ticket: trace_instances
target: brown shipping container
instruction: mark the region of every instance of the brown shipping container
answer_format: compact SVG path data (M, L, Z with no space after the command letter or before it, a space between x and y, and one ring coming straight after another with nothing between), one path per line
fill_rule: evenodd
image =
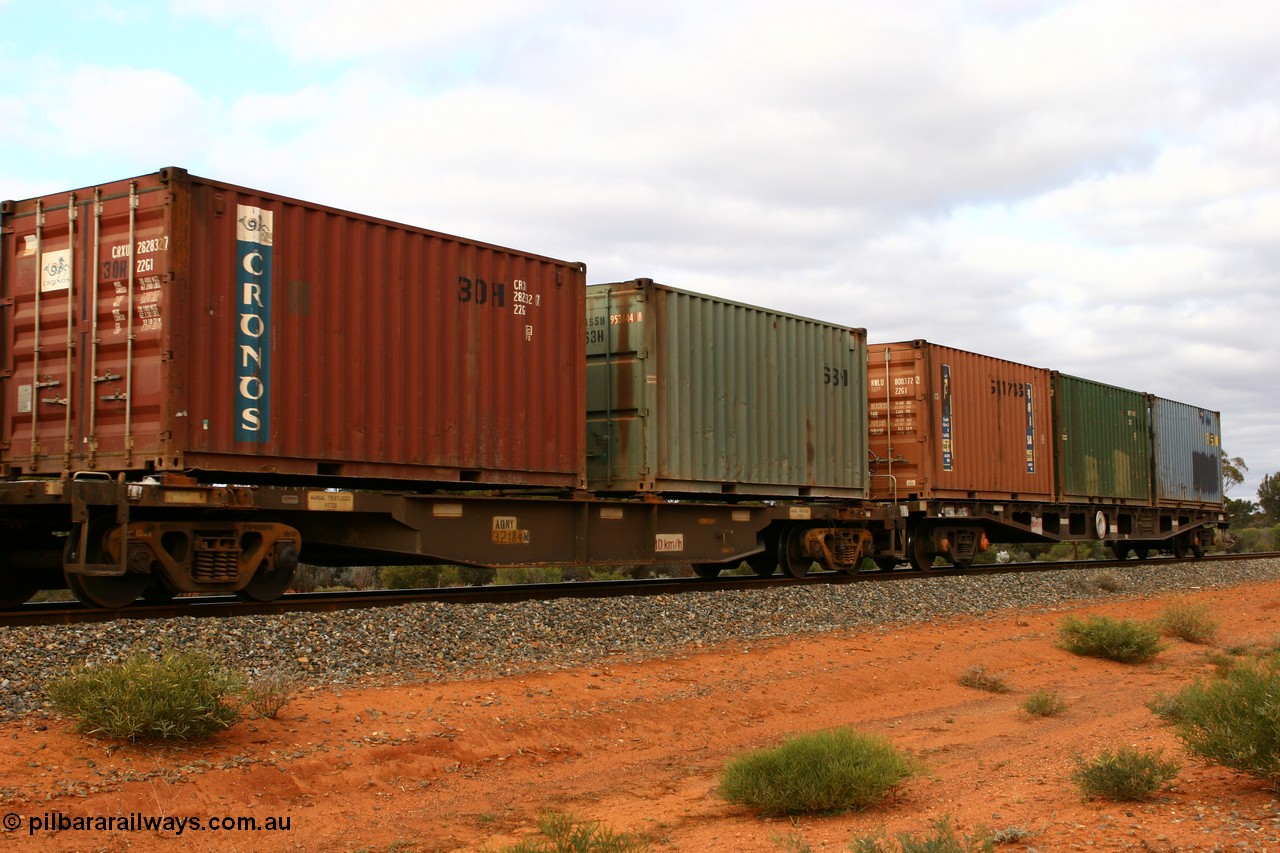
M170 167L154 174L0 206L0 278L5 316L2 460L9 475L71 471L196 471L221 480L290 475L580 487L584 482L585 355L583 338L585 274L584 267L188 175Z
M1053 496L1050 371L918 340L869 346L868 358L870 445L874 466L871 479L872 496L878 499L930 499L1051 500Z

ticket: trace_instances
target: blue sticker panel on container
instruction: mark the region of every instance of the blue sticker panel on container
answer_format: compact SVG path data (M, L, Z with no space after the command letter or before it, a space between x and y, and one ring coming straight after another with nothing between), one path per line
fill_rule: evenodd
M1033 387L1031 383L1026 383L1025 388L1026 422L1026 462L1028 474L1035 474L1035 469L1034 431L1035 427L1033 401Z
M270 355L273 212L255 207L237 204L237 269L236 290L237 308L235 441L266 443L270 441L270 404L271 378Z
M942 421L941 426L942 448L942 467L944 471L952 471L954 459L953 453L952 414L951 371L950 365L943 363L941 367L942 388L941 395L941 409Z

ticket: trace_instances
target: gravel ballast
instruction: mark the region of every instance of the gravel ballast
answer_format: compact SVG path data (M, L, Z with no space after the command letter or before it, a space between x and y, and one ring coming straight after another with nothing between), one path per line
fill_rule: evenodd
M84 625L5 628L0 633L0 719L43 708L43 685L78 664L115 660L138 648L159 655L166 649L203 649L225 664L251 674L282 673L305 685L344 684L367 681L426 681L587 664L606 656L661 656L692 647L988 613L1008 608L1041 608L1092 601L1218 588L1280 579L1280 559L1256 559L1231 562L1137 563L1126 567L947 577L735 591L695 591L674 595L466 605L426 602L376 609L210 619L125 620Z

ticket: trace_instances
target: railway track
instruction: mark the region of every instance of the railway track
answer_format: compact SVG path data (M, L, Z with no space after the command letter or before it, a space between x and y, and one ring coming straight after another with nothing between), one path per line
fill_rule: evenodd
M964 569L941 567L927 571L902 568L889 571L863 571L856 573L816 572L802 579L779 574L769 577L728 575L713 579L670 578L618 581L595 581L429 589L288 593L271 602L245 602L232 595L184 597L161 603L140 602L121 609L89 608L77 602L39 602L0 612L0 627L47 625L69 625L129 619L217 618L386 607L426 601L450 603L499 603L570 598L677 595L683 592L756 589L813 584L840 584L943 577L1073 570L1101 570L1136 565L1139 561L1093 561L986 564ZM1277 558L1279 553L1205 555L1202 562L1227 562L1235 560ZM1143 561L1146 566L1181 562L1172 557L1156 557Z

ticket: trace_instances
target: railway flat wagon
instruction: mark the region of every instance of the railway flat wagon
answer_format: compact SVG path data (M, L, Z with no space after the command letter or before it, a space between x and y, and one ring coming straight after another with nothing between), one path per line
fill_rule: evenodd
M206 482L258 483L284 477L348 483L362 479L579 488L584 484L584 266L193 176L175 167L147 175L23 201L4 202L0 210L4 339L0 462L9 476L189 472Z
M866 362L866 331L809 319L640 280L592 286L587 289L588 477L590 488L601 493L694 493L738 496L865 499L868 492Z
M1146 506L1153 502L1153 441L1148 394L1056 372L1052 374L1053 387L1056 488L1058 501L1080 503L1097 503Z

